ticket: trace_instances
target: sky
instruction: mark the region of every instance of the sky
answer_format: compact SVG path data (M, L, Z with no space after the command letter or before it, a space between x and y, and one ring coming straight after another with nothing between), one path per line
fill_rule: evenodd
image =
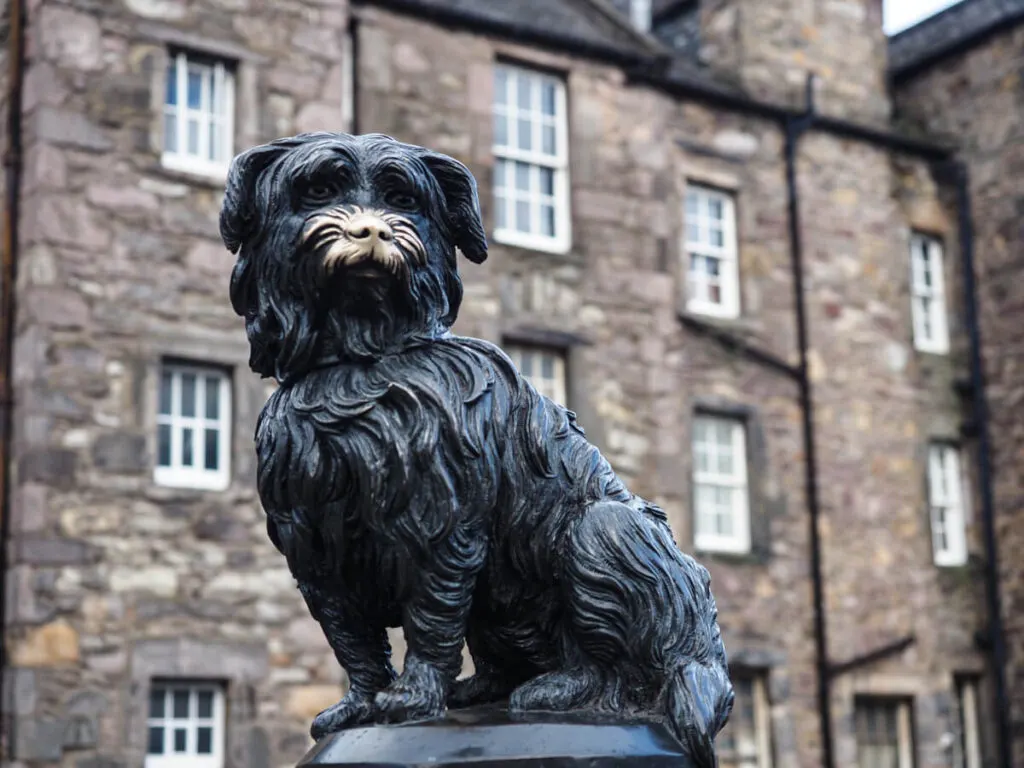
M954 4L960 0L885 0L885 29L888 34L893 34L941 10Z

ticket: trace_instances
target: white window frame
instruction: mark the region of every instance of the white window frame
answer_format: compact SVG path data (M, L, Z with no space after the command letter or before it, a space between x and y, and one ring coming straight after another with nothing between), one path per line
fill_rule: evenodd
M750 682L751 705L753 712L753 733L740 733L730 734L736 747L734 752L730 753L724 747L726 740L719 735L718 757L721 768L773 768L770 708L768 693L767 673L741 671L732 673L735 688L740 681ZM736 715L737 710L734 706L734 714L724 729L734 729L741 727ZM742 704L739 700L740 693L737 691L737 704Z
M143 768L223 768L225 761L225 707L223 686L213 683L189 681L160 681L152 682L150 698L157 689L164 692L164 717L153 717L151 709L147 709L146 754ZM183 719L173 718L173 691L189 691L189 715ZM198 717L198 696L200 692L212 692L212 718L202 718ZM212 728L211 746L212 750L210 754L198 754L198 731L200 727ZM150 728L163 728L163 754L149 754ZM186 752L174 753L174 730L186 730ZM147 708L152 705L147 698Z
M157 430L154 475L154 480L158 485L216 491L226 490L230 483L232 403L231 398L231 378L228 372L220 368L165 362L160 366L157 385ZM192 417L181 416L181 383L183 374L196 375L195 411ZM218 429L218 469L210 470L205 468L205 431L207 427ZM218 419L209 419L205 417L206 397L206 385L209 378L218 379ZM161 465L159 453L159 431L161 425L169 426L171 434L171 465ZM171 373L171 414L161 414L160 394L165 373ZM180 459L185 428L192 430L192 447L193 467L182 465Z
M859 721L862 707L869 706L879 709L885 708L895 711L896 723L896 738L897 768L914 768L915 763L912 721L912 702L905 699L888 699L880 697L860 697L855 704L855 732L857 744L857 765L861 768L874 768L876 762L870 761L866 762L861 737Z
M571 246L570 189L568 163L568 129L566 83L558 77L522 67L501 63L495 65L495 86L497 90L498 73L504 73L508 81L504 104L499 101L496 90L492 108L495 122L507 120L507 144L499 145L497 131L493 136L495 229L493 235L496 242L545 252L567 253ZM509 225L515 220L517 198L528 202L530 209L531 232L523 232ZM552 204L554 212L554 236L541 234L539 230L541 203ZM519 79L531 80L531 109L521 111L515 101ZM517 190L513 169L516 162L526 164L529 168L531 190L525 193ZM520 118L529 119L533 151L518 148L518 124ZM543 114L541 101L542 87L546 84L554 87L555 101L553 118ZM551 122L554 127L555 151L553 155L542 152L542 126ZM549 200L539 192L540 169L551 169L553 176L553 194ZM505 185L499 185L499 166L507 162L510 167L505 173ZM505 226L499 226L498 206L503 206Z
M965 498L965 486L959 449L953 445L945 443L931 443L928 452L928 479L929 513L932 536L934 561L937 566L952 567L965 565L967 561Z
M736 218L736 202L733 194L696 183L687 183L684 206L684 258L683 271L687 297L686 306L688 312L722 318L738 318L740 313L739 257ZM711 301L706 295L693 295L694 291L708 292L706 277L696 281L697 274L692 267L695 256L718 260L719 266L720 302ZM709 212L711 202L719 202L722 207L722 245L715 245L710 242L711 218ZM691 201L695 202L698 210L695 221L690 220Z
M650 32L652 24L652 0L630 0L630 18L633 25L637 30L646 33Z
M540 394L563 406L567 406L566 357L564 352L553 348L536 345L522 344L508 344L506 348L506 353L520 372ZM544 377L537 373L529 375L522 373L526 356L531 358L530 371L540 371L543 359L551 359L553 376L549 378Z
M911 293L914 345L917 351L934 354L947 354L949 350L949 338L944 268L944 253L942 241L937 238L918 233L911 236ZM930 284L924 277L927 273L931 278Z
M739 554L749 553L751 548L750 533L750 512L745 421L740 418L701 412L695 416L693 426L693 504L694 546L700 551ZM700 489L704 486L717 489L724 488L731 490L732 536L702 529L701 521L708 515L715 516L717 512L702 509L700 505ZM709 456L708 469L700 470L697 459L699 451L698 426L702 422L709 428L727 425L731 435L730 449L733 457L733 471L730 475L710 468L717 463L718 442L707 443Z
M173 66L176 76L176 105L168 105L166 93L169 83L165 82L162 126L164 147L161 158L164 167L217 180L225 180L234 152L235 96L235 76L223 61L212 61L206 57L177 52L168 59L168 70ZM188 108L188 73L190 68L202 72L202 81L199 110ZM191 118L198 121L199 156L187 152L188 140L188 123ZM219 124L220 132L220 146L214 149L214 158L210 157L210 128L213 123ZM167 118L174 118L175 150L168 150ZM211 104L210 84L223 96L219 105Z
M979 681L977 677L964 677L957 681L960 722L958 730L960 738L956 742L956 753L954 761L954 768L983 768L978 700L979 696Z

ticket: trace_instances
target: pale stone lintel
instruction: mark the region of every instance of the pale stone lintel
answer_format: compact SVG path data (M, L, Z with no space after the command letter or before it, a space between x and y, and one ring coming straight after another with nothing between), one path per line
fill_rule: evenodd
M722 169L719 162L712 160L697 159L683 150L683 154L680 164L680 170L684 183L705 185L726 191L737 192L741 189L742 183L739 175Z
M217 642L208 642L187 638L146 640L138 642L131 653L132 677L147 688L150 680L157 678L202 679L223 679L238 683L261 683L266 677L269 670L268 654L264 643L246 645L237 643Z
M194 51L256 64L263 64L269 61L268 57L254 52L239 43L211 38L181 30L171 26L150 22L144 22L137 25L137 30L142 36L164 44L176 45Z

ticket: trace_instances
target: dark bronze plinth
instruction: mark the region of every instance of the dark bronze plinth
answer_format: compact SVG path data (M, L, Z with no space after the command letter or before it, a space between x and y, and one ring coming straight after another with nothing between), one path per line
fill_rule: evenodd
M650 721L632 721L573 714L512 716L501 708L450 712L443 720L398 725L354 728L324 737L299 763L299 768L338 766L349 768L395 768L411 766L428 766L442 768L446 766L499 768L504 766L559 768L574 766L605 768L634 766L648 768L691 768L693 764L663 724Z

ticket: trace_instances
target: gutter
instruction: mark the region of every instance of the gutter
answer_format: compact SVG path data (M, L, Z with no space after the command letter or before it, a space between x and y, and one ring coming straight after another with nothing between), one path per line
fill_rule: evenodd
M4 230L3 251L0 255L0 677L5 678L8 666L7 643L7 594L8 558L11 523L11 476L14 391L13 384L13 354L16 314L15 307L17 271L19 209L22 163L22 95L24 76L24 0L12 0L9 4L9 24L7 116L7 142L3 157L6 187L4 206ZM14 722L3 708L9 701L6 695L0 698L0 728L7 730L6 744L12 744Z
M785 158L792 275L794 287L799 357L799 389L805 457L805 489L809 518L809 529L817 687L823 768L835 768L831 707L831 672L828 655L819 519L820 509L818 486L813 392L809 372L809 335L805 294L800 204L796 165L799 140L817 123L813 95L814 75L807 79L807 109L803 115L788 119L785 124Z
M999 764L1003 768L1012 768L1010 712L1006 675L1007 658L1006 637L1002 616L993 488L993 470L989 426L990 420L986 395L974 260L974 231L971 205L969 172L964 162L954 162L948 167L952 172L952 182L956 189L961 247L961 259L965 317L969 340L972 407L977 445L977 465L981 497L983 529L986 552L985 575L987 609L989 621L988 629L995 694L995 711Z

